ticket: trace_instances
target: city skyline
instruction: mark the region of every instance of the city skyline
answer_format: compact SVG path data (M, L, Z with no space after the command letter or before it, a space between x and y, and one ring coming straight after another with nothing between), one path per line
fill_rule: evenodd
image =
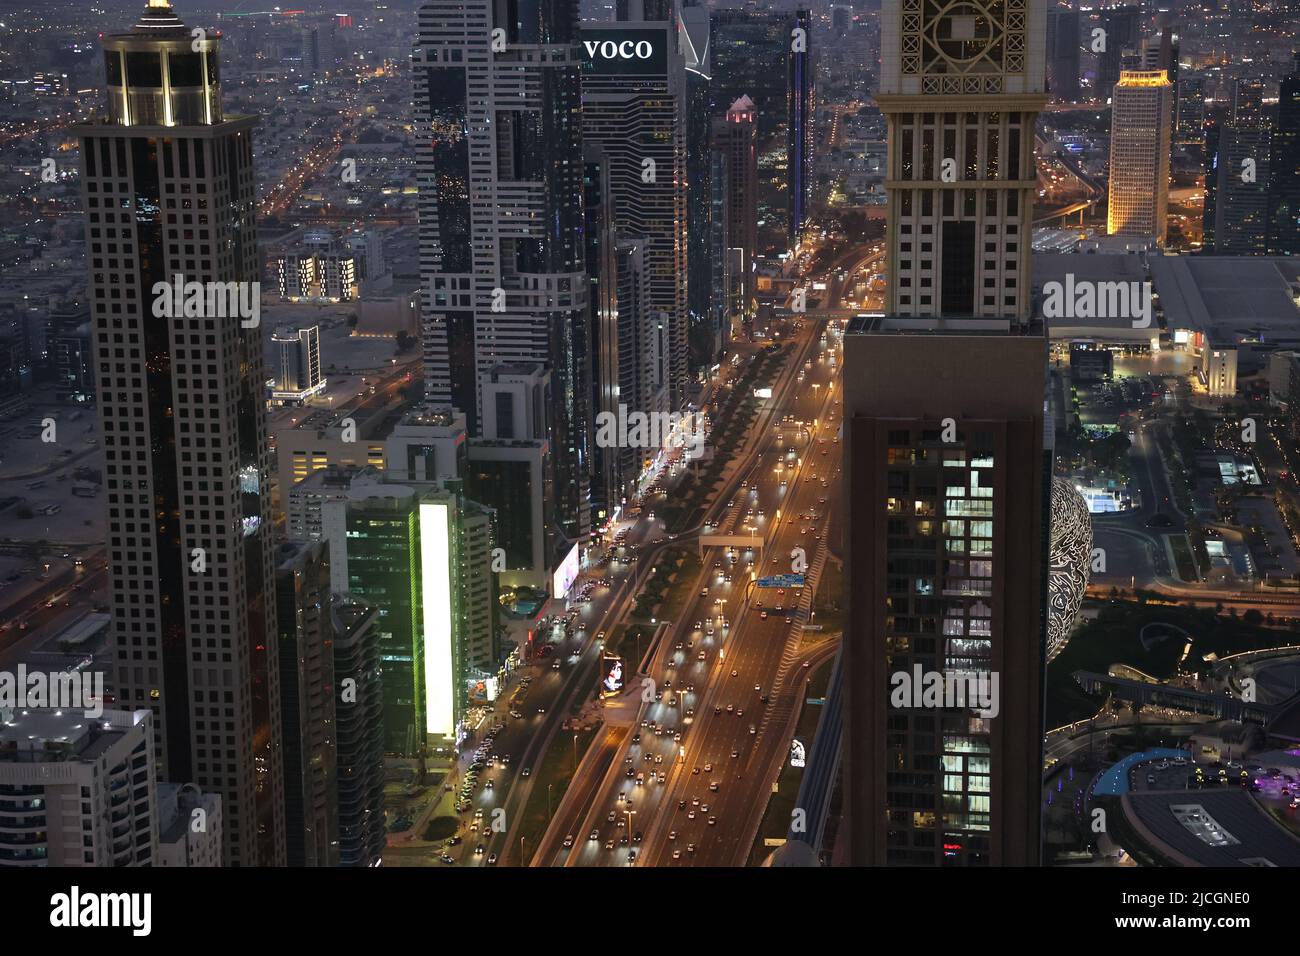
M403 0L273 10L154 0L83 9L62 0L29 0L0 26L0 517L0 867L409 868L610 868L870 867L1105 870L1087 892L1113 896L1139 869L1300 866L1300 654L1300 261L1295 260L1300 7L1213 0L1083 6L1064 0L807 0L783 2Z

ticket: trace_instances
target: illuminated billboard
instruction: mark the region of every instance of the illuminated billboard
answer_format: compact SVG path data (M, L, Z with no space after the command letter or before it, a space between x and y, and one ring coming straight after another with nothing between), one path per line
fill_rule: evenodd
M565 597L576 580L580 569L580 558L579 547L576 543L553 574L552 587L552 597L557 600Z
M601 678L600 692L602 697L612 696L621 692L624 686L624 666L620 657L612 655L602 655Z
M451 516L449 503L423 500L419 507L425 686L426 732L431 735L450 736L454 733L455 688L452 633L453 621L452 594L452 558L450 546Z
M667 74L669 33L664 29L602 28L596 25L583 26L580 43L584 71L602 74L650 74L662 76Z

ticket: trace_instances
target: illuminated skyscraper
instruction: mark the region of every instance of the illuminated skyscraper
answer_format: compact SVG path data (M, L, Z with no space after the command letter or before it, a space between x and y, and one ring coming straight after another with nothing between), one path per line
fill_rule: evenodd
M883 56L878 104L888 121L890 150L886 186L888 201L888 271L891 281L887 312L901 316L1022 316L1028 314L1030 233L1036 182L1033 148L1035 119L1046 99L1044 91L1044 33L1041 0L1008 0L1004 6L964 2L941 14L925 0L895 0L882 11Z
M686 69L677 19L653 19L648 4L644 19L622 19L614 23L587 23L582 27L582 134L585 142L598 147L607 158L615 224L619 238L643 241L647 276L647 308L666 329L668 349L663 384L672 409L682 405L689 368L687 290L688 268L687 226Z
M844 659L849 856L851 864L919 866L1027 865L1038 863L1043 669L1046 641L1047 529L1051 455L1045 453L1044 410L1047 345L1043 323L1030 317L1029 276L1034 117L1044 103L1044 0L943 6L922 0L886 0L882 12L882 91L877 100L889 119L889 196L890 315L854 319L845 337L846 588L850 596ZM924 696L921 686L936 679L950 694ZM974 691L974 697L954 693L958 680Z
M756 135L757 124L752 100L744 96L732 104L724 116L713 121L712 144L718 206L712 226L715 234L713 255L719 272L715 306L726 329L728 342L753 316L754 286L754 259L757 242L757 187L758 183Z
M1159 247L1165 244L1167 232L1167 213L1171 152L1171 130L1172 86L1165 71L1126 71L1121 74L1113 93L1107 228L1108 235L1153 240Z
M425 285L424 334L426 394L430 402L464 411L471 438L487 434L489 381L501 366L539 362L549 370L550 388L542 421L553 452L554 519L564 539L562 551L589 532L592 428L589 292L583 240L583 166L577 3L536 4L529 15L512 5L483 0L432 0L420 8L420 33L413 61L417 123L422 277Z
M816 108L815 93L815 70L812 51L812 17L807 10L798 10L795 15L788 61L788 159L789 245L792 249L798 241L808 217L808 206L812 193L812 174L815 139L814 122Z
M108 91L104 116L79 127L87 250L104 448L115 677L121 706L152 709L160 778L221 794L228 865L283 865L284 855L280 712L269 488L271 461L265 418L263 354L256 310L258 273L252 140L256 117L223 115L217 37L194 37L165 0L152 0L131 32L102 38ZM213 308L214 294L196 309L175 308L171 290L156 296L155 283L200 282L208 293L236 293L238 308Z

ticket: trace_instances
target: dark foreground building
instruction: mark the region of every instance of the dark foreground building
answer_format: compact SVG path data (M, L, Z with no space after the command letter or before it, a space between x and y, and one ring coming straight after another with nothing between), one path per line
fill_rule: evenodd
M845 540L850 611L845 650L847 796L852 863L920 866L1033 864L1039 862L1039 804L1051 467L1043 436L1047 342L1042 322L1031 318L1029 254L1034 175L1032 130L1044 97L1045 4L1040 0L1009 0L998 16L982 20L954 8L925 7L916 0L886 0L880 105L889 120L888 237L891 315L857 317L845 337L845 471L849 517Z

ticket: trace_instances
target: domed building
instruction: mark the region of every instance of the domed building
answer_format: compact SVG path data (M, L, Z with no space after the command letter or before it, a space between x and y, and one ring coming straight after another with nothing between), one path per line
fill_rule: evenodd
M1049 574L1049 601L1047 631L1047 661L1054 659L1065 646L1089 580L1093 542L1090 515L1085 500L1068 480L1054 476L1051 495Z

